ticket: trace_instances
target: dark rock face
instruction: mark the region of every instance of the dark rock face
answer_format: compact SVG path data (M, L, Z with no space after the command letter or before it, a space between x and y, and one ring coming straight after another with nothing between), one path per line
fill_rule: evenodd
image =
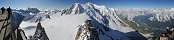
M30 36L29 40L49 40L49 39L46 33L44 28L42 26L40 22L37 24L37 27L34 35L32 36Z
M15 22L17 21L13 19L18 17L16 17L12 16L12 12L10 7L6 9L3 7L2 9L1 7L0 20L0 40L26 40L27 39L23 30L22 29L18 29L19 25L13 26L16 24L20 24L20 21L19 23ZM14 29L14 27L15 27L15 28Z
M84 22L86 23L82 26L83 25L79 26L82 28L77 29L80 31L82 30L87 31L83 34L87 36L87 40L99 40L99 35L97 31L98 31L96 27L95 27L89 22L92 20L88 20ZM77 40L80 35L80 32L78 32L76 36L76 40ZM88 35L89 34L91 35Z
M1 9L2 12L1 13L2 15L5 11L5 8L3 6Z

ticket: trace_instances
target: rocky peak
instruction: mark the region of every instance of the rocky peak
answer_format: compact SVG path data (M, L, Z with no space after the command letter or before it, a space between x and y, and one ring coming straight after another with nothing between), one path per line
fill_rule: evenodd
M26 40L27 39L23 31L24 30L19 29L19 26L22 21L23 18L24 17L19 14L13 13L12 12L10 7L6 9L4 7L2 8L1 9L2 12L0 14L0 40Z
M92 23L90 21L92 20L86 20L84 25L80 25L76 36L75 40L85 40L83 39L92 40L99 40L99 36L97 35L99 35L97 31L99 30L94 26L90 24ZM82 37L83 38L80 37L81 35ZM85 36L82 36L83 35Z
M49 40L49 39L46 33L44 28L42 26L40 22L37 24L37 27L34 35L33 36L29 36L29 39L32 40Z
M75 40L115 40L120 39L118 40L123 40L123 38L126 38L127 40L130 39L122 35L122 33L117 32L113 32L115 31L111 29L104 25L100 24L100 23L93 20L87 20L86 19L85 24L77 26L79 27L76 35ZM114 33L114 35L110 35L113 33ZM116 34L116 35L115 36L115 34ZM119 37L118 38L118 36L119 36Z

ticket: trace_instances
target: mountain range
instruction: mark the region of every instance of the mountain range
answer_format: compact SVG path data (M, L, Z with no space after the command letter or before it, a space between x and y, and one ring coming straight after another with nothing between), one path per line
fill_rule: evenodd
M89 2L89 3L80 4L82 3L76 3L69 8L61 10L43 9L34 8L22 9L13 9L13 13L22 14L20 15L26 16L20 25L20 28L22 28L28 37L28 35L33 35L35 30L36 30L36 26L38 22L39 21L35 21L40 17L42 17L42 18L41 22L43 27L44 27L49 39L52 40L57 40L55 39L64 40L141 40L139 39L144 40L151 39L151 37L159 37L160 33L168 27L174 27L174 8L129 8L121 9L107 8L107 7L103 5L99 5L95 4Z

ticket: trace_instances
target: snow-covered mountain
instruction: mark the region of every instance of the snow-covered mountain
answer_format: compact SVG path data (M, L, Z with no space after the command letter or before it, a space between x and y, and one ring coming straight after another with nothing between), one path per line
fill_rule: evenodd
M20 25L20 26L26 33L26 35L33 35L36 28L37 22L36 20L40 17L42 17L42 21L41 22L43 27L44 27L49 39L52 40L57 40L55 39L64 40L82 40L91 39L109 40L140 40L138 39L145 40L149 37L156 36L160 33L159 31L163 30L167 26L173 26L174 20L173 22L174 16L174 8L147 8L137 9L133 8L127 9L118 9L108 8L103 5L99 5L91 3L87 3L83 4L79 3L75 3L75 4L70 7L72 8L61 10L42 9L33 8L29 8L25 10L21 9L20 10L14 9L13 13L17 13L21 14L26 17L25 18L24 20ZM155 34L156 35L151 35L151 34ZM135 36L136 34L138 36ZM132 36L133 34L134 36ZM90 20L92 21L89 21Z
M29 9L13 9L13 13L18 13L24 16L25 16L24 22L25 21L35 22L37 19L37 18L41 17L45 19L46 17L47 19L49 15L53 15L53 14L61 12L59 10L55 10L43 9L31 8L27 8Z
M143 9L115 9L116 14L120 16L119 17L123 20L125 21L123 22L130 21L131 21L141 28L143 28L141 30L145 28L146 29L154 33L155 34L158 34L159 35L162 30L166 29L166 27L173 27L174 24L172 23L174 22L173 19L174 12L173 8L143 8L145 9L141 8ZM133 24L128 22L127 22L129 24ZM136 28L138 27L133 26ZM158 35L154 35L156 36Z

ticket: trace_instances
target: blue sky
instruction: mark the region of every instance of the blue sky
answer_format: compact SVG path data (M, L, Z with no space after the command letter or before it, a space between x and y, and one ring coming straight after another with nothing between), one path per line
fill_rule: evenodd
M174 7L174 0L0 0L0 7L9 7L9 6L13 8L29 8L27 7L41 8L46 9L44 8L57 9L66 9L71 7L71 5L73 5L75 3L85 3L89 2L100 5L105 5L106 7L113 8L169 8Z

